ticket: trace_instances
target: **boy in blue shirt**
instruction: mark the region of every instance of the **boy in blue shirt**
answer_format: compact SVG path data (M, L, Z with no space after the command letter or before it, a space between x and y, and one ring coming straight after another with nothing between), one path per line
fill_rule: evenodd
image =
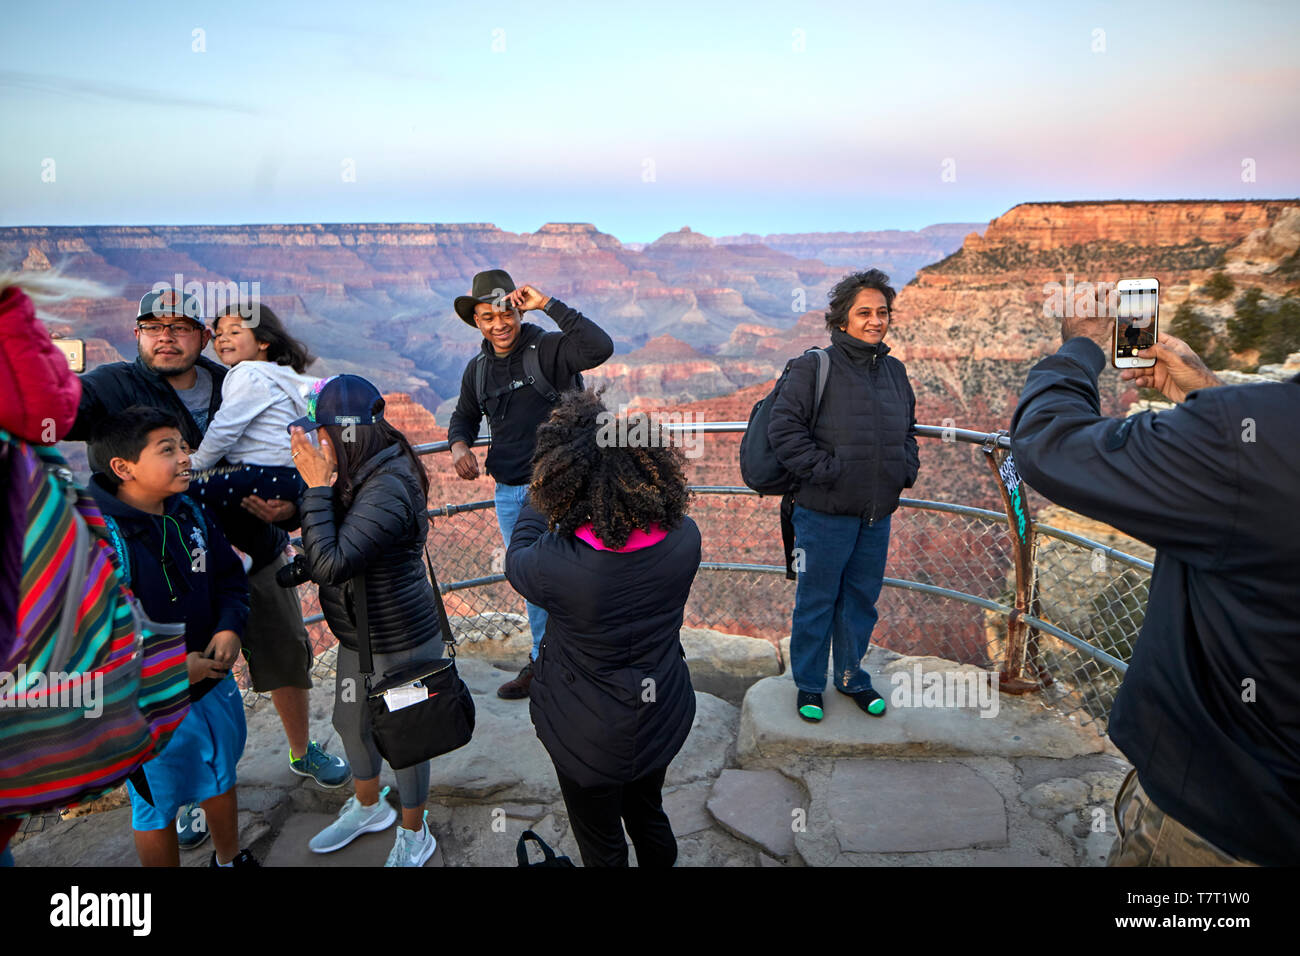
M132 587L148 617L160 622L185 624L191 709L161 753L142 766L151 793L148 801L128 782L136 849L143 866L179 866L179 851L175 821L179 809L190 801L200 804L215 847L210 866L258 865L252 855L239 847L235 767L244 749L246 730L241 694L229 671L238 658L249 609L247 581L242 565L214 521L184 494L190 483L189 451L173 415L154 408L134 406L102 424L87 451L93 474L89 489L102 512L116 524L125 543Z

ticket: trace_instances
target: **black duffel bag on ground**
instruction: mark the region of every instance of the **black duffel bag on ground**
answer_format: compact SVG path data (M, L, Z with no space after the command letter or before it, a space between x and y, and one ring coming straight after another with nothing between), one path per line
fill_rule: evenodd
M444 641L449 656L433 661L411 663L385 673L379 683L371 684L374 667L371 649L364 573L353 578L354 604L356 610L360 672L364 677L373 738L380 753L392 769L399 770L459 748L470 741L475 724L475 709L470 691L456 671L454 641L439 589L430 565L429 571Z

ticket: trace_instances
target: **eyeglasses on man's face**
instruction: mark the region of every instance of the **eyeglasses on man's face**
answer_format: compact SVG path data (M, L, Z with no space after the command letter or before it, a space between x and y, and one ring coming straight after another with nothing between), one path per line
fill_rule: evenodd
M141 334L151 337L160 337L165 332L174 338L182 338L197 335L200 331L199 327L188 321L176 323L163 323L150 321L137 323L137 328Z

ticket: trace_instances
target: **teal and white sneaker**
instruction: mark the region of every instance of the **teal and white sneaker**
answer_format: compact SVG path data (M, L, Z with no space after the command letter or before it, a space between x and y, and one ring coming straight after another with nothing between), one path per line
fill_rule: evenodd
M369 807L362 806L354 794L342 807L335 822L312 838L309 842L309 848L315 853L328 853L342 848L364 833L382 831L392 825L397 819L397 812L386 800L390 787L384 787L376 804Z
M422 830L418 833L398 826L395 844L385 863L385 867L422 867L436 850L436 840L427 827L427 809L422 818Z
M290 768L295 774L311 777L321 786L332 789L344 786L351 780L351 771L347 761L340 757L328 754L314 741L310 741L306 754L297 759L293 759L291 750Z
M209 835L204 812L197 803L190 803L180 808L176 820L176 825L179 848L184 849L192 849L198 847L208 839Z

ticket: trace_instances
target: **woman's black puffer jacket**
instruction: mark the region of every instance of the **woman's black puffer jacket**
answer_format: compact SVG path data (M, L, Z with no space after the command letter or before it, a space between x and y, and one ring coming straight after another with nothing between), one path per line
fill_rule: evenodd
M422 487L410 461L399 445L392 445L361 466L354 480L355 493L350 507L345 511L336 503L332 487L309 488L300 499L303 545L311 578L319 584L320 603L329 628L344 647L358 651L351 580L362 571L366 576L367 609L372 653L389 653L407 650L442 637L433 590L426 574L423 558L428 519Z
M772 406L768 435L773 454L800 481L794 499L800 506L827 514L854 515L870 520L883 518L896 510L902 489L912 487L920 470L916 437L915 398L902 362L888 355L888 345L865 343L836 328L831 334L830 369L818 414L813 422L817 357L808 353L796 359Z
M657 544L630 552L599 550L573 536L546 531L546 518L526 503L514 528L506 557L506 577L520 594L548 611L549 617L530 686L530 712L539 737L559 772L583 787L628 783L668 765L683 746L695 718L696 701L680 639L685 607L702 555L699 527L687 516Z

